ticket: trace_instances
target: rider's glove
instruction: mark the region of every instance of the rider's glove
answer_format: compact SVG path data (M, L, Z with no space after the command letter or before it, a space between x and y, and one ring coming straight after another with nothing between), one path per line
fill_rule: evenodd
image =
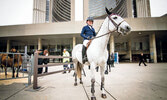
M89 40L92 38L89 36L86 38Z
M91 39L95 38L93 35Z

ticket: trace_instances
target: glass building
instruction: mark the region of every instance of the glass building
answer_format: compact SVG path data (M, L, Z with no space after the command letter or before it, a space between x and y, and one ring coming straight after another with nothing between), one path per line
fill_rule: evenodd
M108 45L108 49L110 52L119 52L119 61L128 61L132 62L138 61L140 53L143 52L145 56L153 62L162 62L167 61L167 47L165 44L167 43L166 38L166 30L167 30L165 26L166 16L164 16L157 18L151 18L150 11L150 7L149 0L83 0L83 21L75 21L75 0L34 0L33 17L33 24L27 25L0 26L0 52L5 52L5 51L9 52L9 49L13 47L20 51L20 52L24 52L24 47L27 46L28 48L28 54L32 54L37 49L48 49L51 55L62 55L63 49L66 48L70 53L75 45L84 42L80 35L81 30L84 25L86 25L85 21L88 16L94 17L95 20L94 25L96 32L97 32L104 19L107 15L105 11L105 6L111 11L119 15L125 19L131 25L133 29L130 35L124 37L120 35L119 37L117 33L113 33L110 38Z

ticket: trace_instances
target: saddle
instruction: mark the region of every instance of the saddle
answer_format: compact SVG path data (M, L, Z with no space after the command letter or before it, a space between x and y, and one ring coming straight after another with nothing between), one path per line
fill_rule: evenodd
M88 41L87 46L86 48L87 50L90 45L92 41L93 40L89 40L89 43Z

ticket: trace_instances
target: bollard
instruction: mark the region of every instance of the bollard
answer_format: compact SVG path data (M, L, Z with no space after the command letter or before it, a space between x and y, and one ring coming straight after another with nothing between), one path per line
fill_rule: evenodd
M37 67L38 63L38 53L35 53L34 58L34 71L33 84L33 89L38 89L37 83L37 79L38 69Z

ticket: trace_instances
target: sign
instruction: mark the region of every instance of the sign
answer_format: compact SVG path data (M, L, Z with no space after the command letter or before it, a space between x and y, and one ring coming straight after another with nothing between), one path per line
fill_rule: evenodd
M114 62L118 64L119 63L119 59L118 52L115 52L114 55Z

